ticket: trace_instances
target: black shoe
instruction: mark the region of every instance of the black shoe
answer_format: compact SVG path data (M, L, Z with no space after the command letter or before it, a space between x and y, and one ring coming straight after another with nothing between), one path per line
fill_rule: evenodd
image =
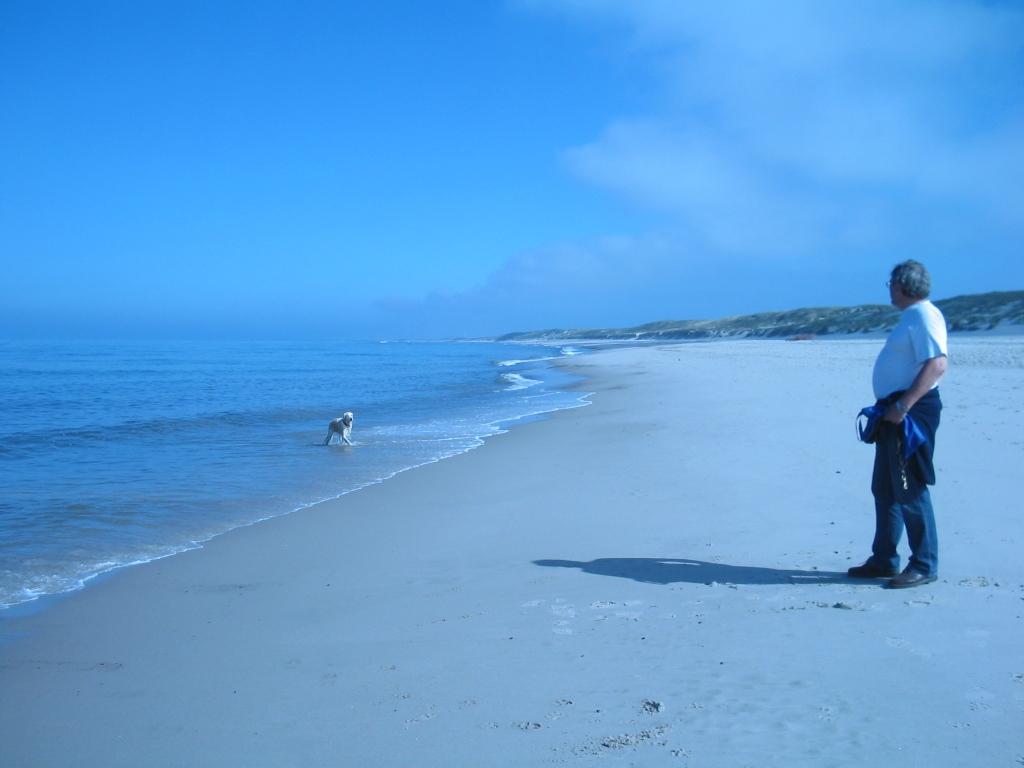
M892 589L909 588L935 582L938 576L934 575L926 575L911 567L909 567L900 574L889 581L887 587Z
M897 576L898 570L890 566L877 566L867 562L861 565L849 568L847 573L850 578L887 578Z

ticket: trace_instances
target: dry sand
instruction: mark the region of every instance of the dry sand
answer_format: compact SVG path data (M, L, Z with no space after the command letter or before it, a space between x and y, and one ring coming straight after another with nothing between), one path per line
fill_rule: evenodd
M589 379L593 405L514 429L468 454L410 472L328 504L227 534L192 552L118 573L33 615L0 620L0 766L592 766L1019 766L1024 763L1024 567L1020 500L1012 482L1024 468L1024 338L953 338L936 459L939 482L933 492L940 534L940 580L899 592L845 579L845 569L867 557L874 522L868 486L872 451L854 439L853 416L870 398L870 368L882 341L728 342L603 351L573 361Z

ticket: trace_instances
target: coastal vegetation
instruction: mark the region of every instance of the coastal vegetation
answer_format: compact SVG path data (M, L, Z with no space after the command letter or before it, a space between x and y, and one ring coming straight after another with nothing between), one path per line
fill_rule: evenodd
M900 312L891 306L870 304L850 307L805 308L707 320L666 320L625 328L555 329L509 333L500 337L498 341L573 340L665 340L723 338L785 338L802 339L833 335L878 334L886 332L895 325ZM1008 291L960 296L934 301L943 313L951 332L988 331L1015 326L1024 333L1024 291Z

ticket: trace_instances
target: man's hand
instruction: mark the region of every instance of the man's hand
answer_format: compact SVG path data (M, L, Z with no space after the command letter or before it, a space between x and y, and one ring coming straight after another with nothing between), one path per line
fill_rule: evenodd
M901 424L905 416L905 412L899 409L895 403L888 406L888 407L883 415L883 420L895 424Z

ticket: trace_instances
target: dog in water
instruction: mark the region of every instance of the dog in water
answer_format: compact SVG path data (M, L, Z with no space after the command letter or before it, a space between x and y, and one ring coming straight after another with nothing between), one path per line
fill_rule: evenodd
M351 437L351 433L353 421L353 412L345 412L342 417L331 420L328 426L328 432L323 445L329 445L335 435L338 435L343 444L352 445Z

